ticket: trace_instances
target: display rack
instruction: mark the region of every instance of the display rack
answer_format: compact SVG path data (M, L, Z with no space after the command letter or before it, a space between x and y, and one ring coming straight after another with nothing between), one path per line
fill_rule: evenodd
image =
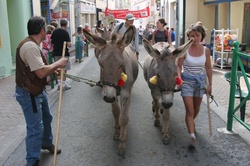
M216 66L220 67L222 69L225 67L231 67L232 54L232 50L233 46L232 47L233 42L238 40L238 29L234 30L228 30L230 29L224 30L225 29L219 30L215 30L214 28L213 33L214 37L213 46L213 65Z

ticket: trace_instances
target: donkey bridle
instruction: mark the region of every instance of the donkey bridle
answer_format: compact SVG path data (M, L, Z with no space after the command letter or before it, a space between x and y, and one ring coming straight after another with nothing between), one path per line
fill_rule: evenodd
M160 92L169 91L177 92L181 91L181 89L169 88L164 88L166 89L161 89Z
M102 85L105 85L110 86L116 89L116 93L118 97L119 96L121 89L122 88L116 85L116 84L105 81L100 81Z

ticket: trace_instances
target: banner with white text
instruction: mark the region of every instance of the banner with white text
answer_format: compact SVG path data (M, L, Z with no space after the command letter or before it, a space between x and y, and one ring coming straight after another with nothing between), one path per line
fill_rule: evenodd
M148 5L146 8L139 10L131 11L127 9L115 10L111 10L107 8L105 10L105 16L111 15L115 17L113 18L120 19L125 19L125 17L128 13L132 13L136 19L141 18L146 18L150 16L150 10Z

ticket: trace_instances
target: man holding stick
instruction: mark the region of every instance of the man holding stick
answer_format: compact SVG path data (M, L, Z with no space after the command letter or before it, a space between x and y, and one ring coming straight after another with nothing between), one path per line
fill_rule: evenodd
M22 41L17 48L16 53L16 99L21 106L23 111L26 123L27 132L26 141L26 153L27 166L35 166L39 165L40 153L41 149L47 150L51 153L54 154L55 147L52 143L53 136L51 128L52 116L51 112L49 108L47 96L45 89L46 81L46 77L54 73L59 75L60 70L57 68L63 68L67 65L68 59L66 58L62 58L49 66L39 46L41 42L45 39L46 35L46 28L45 18L36 16L29 19L27 26L29 36ZM56 149L57 154L60 154L62 150Z

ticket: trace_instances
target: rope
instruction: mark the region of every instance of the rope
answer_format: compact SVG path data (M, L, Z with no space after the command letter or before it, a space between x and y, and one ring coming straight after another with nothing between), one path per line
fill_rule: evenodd
M138 61L137 61L139 65L142 69L143 71L143 68L142 64Z
M88 79L82 78L83 77L78 77L73 75L67 74L65 72L64 76L74 81L79 82L83 82L91 86L91 87L96 86L100 86L98 83L98 82Z

